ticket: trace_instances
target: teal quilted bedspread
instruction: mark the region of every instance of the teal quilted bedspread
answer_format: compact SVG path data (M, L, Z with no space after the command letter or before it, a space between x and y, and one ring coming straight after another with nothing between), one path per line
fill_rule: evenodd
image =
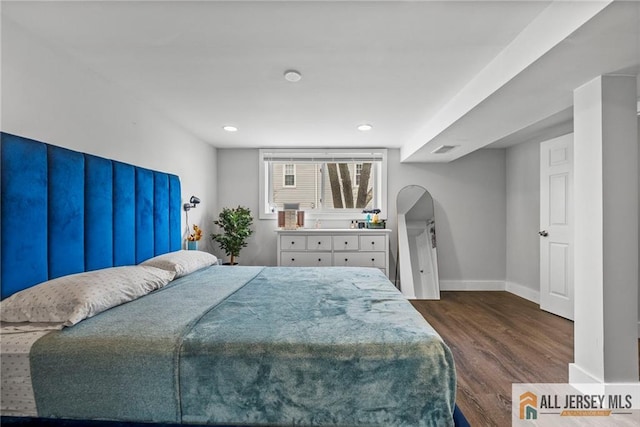
M160 291L110 310L62 331L50 333L37 342L31 353L33 383L39 417L203 424L346 426L452 426L456 384L452 353L433 329L377 268L322 268L224 267L214 266L174 281Z

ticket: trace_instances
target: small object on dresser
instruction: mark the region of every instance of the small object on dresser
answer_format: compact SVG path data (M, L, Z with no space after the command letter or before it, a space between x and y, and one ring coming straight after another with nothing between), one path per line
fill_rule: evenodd
M287 213L288 211L278 211L278 227L289 230L296 228L292 228L291 224L288 225L288 229L286 223L287 215L292 215ZM296 227L300 228L304 228L305 218L305 211L296 211ZM288 219L291 221L291 218Z
M282 227L286 230L293 230L297 229L297 211L293 210L285 210L284 213L284 227Z
M366 228L373 229L385 229L386 227L386 220L378 220L378 222L370 222L366 223Z
M284 207L282 217L279 212L278 222L278 226L286 230L294 230L300 227L304 227L304 211L299 210L300 203L284 203Z

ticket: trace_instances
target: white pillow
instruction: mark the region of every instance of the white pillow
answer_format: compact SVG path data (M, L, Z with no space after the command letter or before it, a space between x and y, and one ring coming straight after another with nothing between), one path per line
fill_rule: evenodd
M217 263L217 257L209 253L201 251L187 250L181 250L160 255L147 260L139 265L151 266L169 271L174 272L176 278L181 277L200 269Z
M70 326L110 308L138 298L164 286L174 278L173 272L146 266L125 266L109 268L65 276L42 283L14 294L0 303L0 320L7 322L61 322L66 326Z

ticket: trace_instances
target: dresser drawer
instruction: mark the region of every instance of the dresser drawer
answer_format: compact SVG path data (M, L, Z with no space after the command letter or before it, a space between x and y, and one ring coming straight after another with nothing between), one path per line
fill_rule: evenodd
M333 238L333 249L336 251L355 251L359 250L359 237L356 235L334 235Z
M317 236L307 236L307 247L306 245L307 250L324 251L331 251L332 247L332 243L331 236L323 236L319 235Z
M361 235L360 238L360 251L386 251L385 245L386 241L386 237L381 235L375 235L371 236Z
M375 267L384 269L386 266L386 252L343 252L334 254L334 265L339 266L362 267Z
M279 251L277 255L277 262L278 266L303 267L315 267L338 266L378 268L388 275L389 255L389 230L329 229L300 229L295 231L289 230L278 230L277 242Z
M331 252L283 252L280 256L280 266L303 267L324 267L332 265L332 256Z
M281 250L306 250L306 240L307 236L301 235L280 235L280 244Z

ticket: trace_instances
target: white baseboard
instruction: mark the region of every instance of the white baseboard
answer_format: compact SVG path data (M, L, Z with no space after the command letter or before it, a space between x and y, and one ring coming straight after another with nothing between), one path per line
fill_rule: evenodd
M596 378L575 363L569 363L569 384L581 384L602 383L602 381Z
M511 293L521 297L537 304L541 303L540 302L540 296L539 291L523 285L513 282L506 281L505 290Z
M440 290L443 291L505 291L505 281L469 281L447 280L440 280Z
M539 291L533 289L523 285L514 282L473 280L464 281L452 280L440 280L440 291L506 291L535 303L539 305ZM639 332L640 330L640 323L639 325Z

